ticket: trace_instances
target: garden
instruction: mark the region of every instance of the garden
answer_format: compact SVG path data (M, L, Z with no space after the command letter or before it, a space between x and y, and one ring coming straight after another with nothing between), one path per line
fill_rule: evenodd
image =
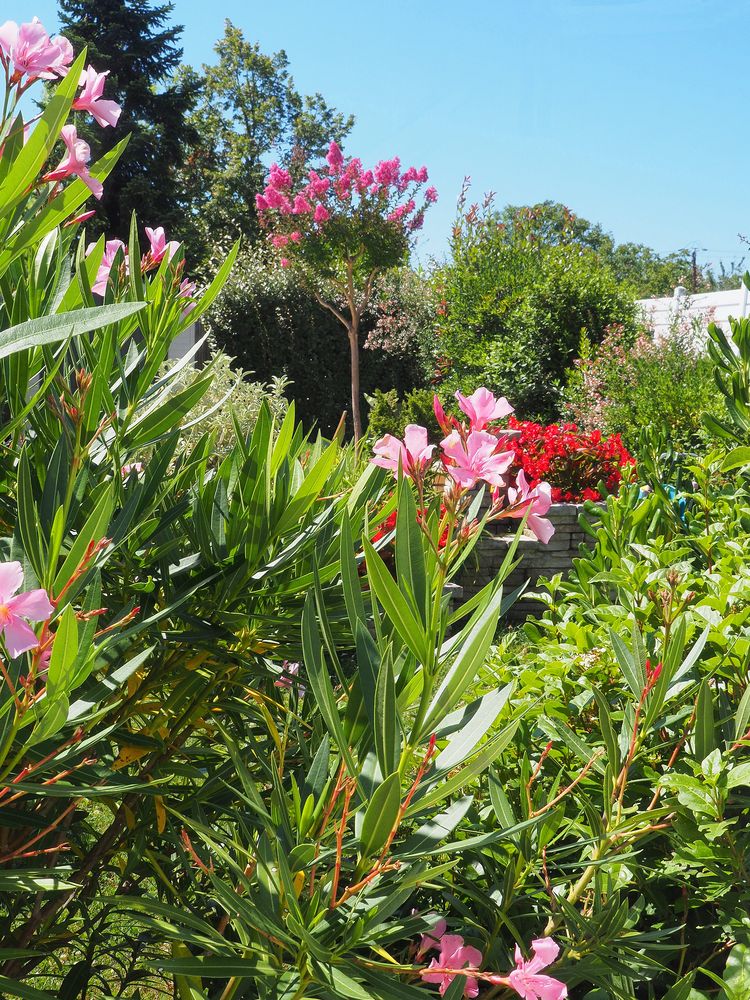
M636 263L654 266L555 204L501 210L462 191L447 261L430 269L411 267L413 243L438 196L425 169L385 158L371 167L346 154L340 116L315 154L269 163L251 195L258 237L221 240L202 257L188 234L132 214L125 231L96 231L128 142L113 81L63 34L51 38L39 21L0 24L3 95L0 148L0 995L25 1000L174 997L180 1000L459 1000L750 1000L750 318L702 331L680 316L668 341L654 339L635 309ZM489 538L504 553L478 586L468 587ZM564 512L579 533L569 563L557 565ZM533 549L548 569L517 585L524 547ZM169 350L200 319L207 334L178 359ZM87 128L110 144L97 156Z

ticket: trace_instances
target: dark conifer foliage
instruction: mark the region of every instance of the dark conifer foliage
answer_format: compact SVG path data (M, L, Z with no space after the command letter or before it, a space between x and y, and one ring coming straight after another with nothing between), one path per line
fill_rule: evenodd
M78 133L90 143L94 159L110 149L126 134L132 135L128 147L106 184L104 195L88 228L127 240L131 213L135 210L141 225L164 225L171 236L180 236L184 210L177 174L186 146L194 139L187 117L196 97L188 81L177 81L172 77L184 54L180 42L183 26L172 23L173 3L155 3L150 0L59 0L61 29L78 52L85 44L89 62L99 71L109 71L105 97L116 100L123 109L117 128L101 128L83 113L77 116Z

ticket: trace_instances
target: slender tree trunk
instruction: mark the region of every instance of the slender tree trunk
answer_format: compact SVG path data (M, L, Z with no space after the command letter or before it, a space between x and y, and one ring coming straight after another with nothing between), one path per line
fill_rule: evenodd
M348 329L350 348L351 378L351 396L353 428L355 444L358 444L362 436L362 428L360 402L359 344L359 317L355 311Z

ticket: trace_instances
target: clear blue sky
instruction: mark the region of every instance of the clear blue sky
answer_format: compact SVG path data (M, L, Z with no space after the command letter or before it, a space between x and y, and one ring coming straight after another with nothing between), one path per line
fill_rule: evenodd
M370 161L398 153L404 163L426 164L442 200L429 214L418 256L443 255L462 178L470 174L476 195L493 189L500 204L556 199L614 233L618 240L644 242L663 252L682 247L696 247L702 260L736 259L744 254L738 233L749 236L750 88L747 70L750 0L463 0L377 0L371 3L301 0L255 3L244 0L175 0L175 18L184 25L185 60L194 64L213 60L212 47L228 17L265 50L286 49L297 85L302 92L321 91L328 101L358 118L348 150ZM37 14L51 33L57 24L55 0L3 0L4 14L20 21Z

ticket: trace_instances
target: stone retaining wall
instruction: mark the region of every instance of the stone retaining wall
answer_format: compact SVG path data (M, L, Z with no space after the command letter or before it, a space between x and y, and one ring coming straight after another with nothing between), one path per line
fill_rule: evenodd
M520 540L515 558L522 560L506 580L504 587L506 594L528 581L527 590L534 591L539 577L550 577L558 573L565 573L571 568L573 559L578 556L581 543L589 544L592 540L580 526L579 518L583 513L583 504L554 504L550 509L548 516L555 526L555 533L546 545L540 542L528 530ZM463 587L463 599L471 597L490 581L501 567L514 536L514 532L498 531L501 525L504 529L508 522L502 521L489 525L477 544L457 582ZM540 615L544 606L537 601L521 598L511 608L508 618L513 621L522 620L529 615Z

